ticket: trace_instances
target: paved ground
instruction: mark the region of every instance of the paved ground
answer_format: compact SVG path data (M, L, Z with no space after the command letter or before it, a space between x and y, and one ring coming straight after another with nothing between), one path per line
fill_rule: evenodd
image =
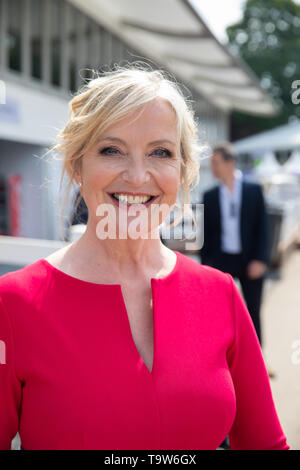
M263 351L267 365L276 373L276 377L270 380L274 399L279 418L291 449L300 450L300 249L293 252L273 278L267 280L265 286L264 301L262 309ZM19 445L18 437L13 442L13 448L17 449Z
M285 262L279 273L279 280L267 280L262 311L263 349L265 359L270 368L276 373L276 377L270 381L279 418L291 449L300 449L300 249L293 252Z

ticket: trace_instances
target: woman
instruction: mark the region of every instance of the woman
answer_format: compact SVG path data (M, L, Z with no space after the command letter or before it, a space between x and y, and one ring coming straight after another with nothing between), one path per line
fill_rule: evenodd
M229 433L231 449L289 449L276 413L267 374L254 328L245 306L230 276L197 263L186 256L163 245L159 236L159 225L176 203L180 190L183 204L189 197L188 191L198 178L197 145L193 114L178 88L159 72L133 69L109 73L92 80L70 101L70 119L60 135L57 147L63 158L63 176L67 171L70 181L78 184L89 213L86 231L79 240L54 253L0 279L1 337L6 346L6 363L1 365L0 410L0 448L7 449L18 428L23 449L216 449Z

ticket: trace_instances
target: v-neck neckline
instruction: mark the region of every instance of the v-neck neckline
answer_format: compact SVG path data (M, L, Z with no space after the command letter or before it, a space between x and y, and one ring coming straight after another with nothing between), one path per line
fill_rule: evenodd
M136 356L143 368L152 380L156 372L157 350L157 324L158 294L161 286L175 278L179 268L181 253L175 250L173 251L176 255L176 262L171 272L162 278L150 278L150 282L152 303L153 327L153 348L152 367L151 372L149 369L140 354L135 343L132 333L127 309L123 293L121 284L105 284L86 281L72 276L60 270L43 258L37 261L40 262L54 273L58 277L86 287L97 289L102 288L113 288L118 289L124 315L130 340L130 344L134 348Z
M157 340L157 336L156 332L157 324L157 312L158 296L159 288L160 284L155 282L161 279L152 279L150 284L151 288L152 310L153 327L152 330L152 342L153 346L152 351L152 366L151 370L149 369L141 355L134 340L131 328L128 312L123 293L121 285L118 285L120 298L122 303L122 308L127 327L127 330L130 337L130 342L135 351L136 356L143 368L146 372L152 379L155 369L156 360Z

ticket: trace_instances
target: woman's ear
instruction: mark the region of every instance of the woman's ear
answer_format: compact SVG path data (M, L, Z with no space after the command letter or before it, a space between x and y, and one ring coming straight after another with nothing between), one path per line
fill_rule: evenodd
M81 182L82 182L82 174L81 176L82 170L82 157L80 157L74 161L72 165L73 178L75 181L77 185Z
M80 174L77 169L76 171L75 169L73 176L74 174L74 179L77 185L81 182L82 182L82 179Z

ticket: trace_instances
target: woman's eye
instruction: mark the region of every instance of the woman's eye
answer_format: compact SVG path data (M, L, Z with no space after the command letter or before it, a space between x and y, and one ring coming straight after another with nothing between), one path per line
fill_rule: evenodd
M118 149L113 147L106 147L104 148L99 150L99 153L103 155L118 155L116 154L120 153Z
M100 148L99 153L102 155L112 156L121 154L121 152L118 148L112 147L105 147L101 149ZM150 154L158 157L163 158L168 157L172 157L172 152L167 149L161 148L155 150Z
M172 152L167 149L161 148L159 149L157 149L153 151L153 155L154 154L159 157L172 157Z

